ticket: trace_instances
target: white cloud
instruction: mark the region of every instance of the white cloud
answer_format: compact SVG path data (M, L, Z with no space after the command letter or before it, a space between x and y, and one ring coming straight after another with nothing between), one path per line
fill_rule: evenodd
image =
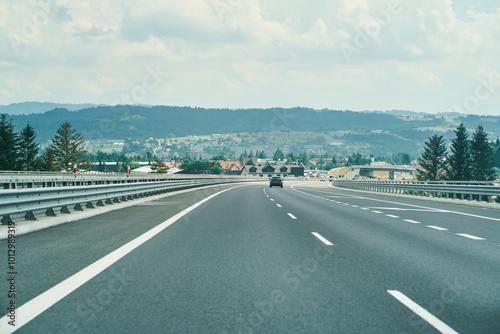
M490 10L491 5L479 7L457 0L401 0L402 13L393 14L382 24L380 15L389 10L387 0L318 0L313 3L302 0L276 0L271 2L262 0L219 0L227 7L217 8L214 0L181 0L140 2L129 0L69 1L67 7L61 7L42 24L35 25L35 32L28 36L26 22L43 11L36 1L11 1L0 4L0 69L4 75L0 82L0 104L30 100L46 100L48 96L55 101L109 103L141 82L147 65L160 66L173 76L149 96L147 103L248 107L273 103L311 107L386 109L401 108L422 111L442 111L443 106L453 103L457 91L465 91L475 84L474 75L485 68L497 68L500 55L500 7ZM340 49L342 43L354 43L356 36L378 21L380 30L352 55L352 63L347 62ZM12 34L22 37L24 41L12 44ZM390 100L382 97L395 92L397 97ZM424 94L432 94L432 101L421 99ZM247 97L249 92L260 99ZM359 102L360 91L365 98Z

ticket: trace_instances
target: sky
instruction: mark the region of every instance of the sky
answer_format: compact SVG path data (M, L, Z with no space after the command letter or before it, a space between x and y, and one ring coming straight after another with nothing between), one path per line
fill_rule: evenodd
M433 113L443 112L500 115L500 2L496 0L332 0L152 0L141 2L133 0L3 0L0 4L0 105L29 101L72 103L167 105L218 108L308 107L316 109L355 110L408 110Z

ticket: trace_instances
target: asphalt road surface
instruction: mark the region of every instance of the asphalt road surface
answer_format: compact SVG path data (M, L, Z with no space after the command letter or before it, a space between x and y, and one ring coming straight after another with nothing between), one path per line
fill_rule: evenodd
M10 275L7 260L8 240L0 241L2 255L1 308L6 315L12 299L16 307L11 317L4 316L0 321L0 333L68 333L460 333L500 333L500 211L327 188L325 182L286 182L284 188L269 188L268 183L221 186L177 195L15 238L15 275ZM15 298L5 298L14 289ZM9 325L13 317L15 326Z

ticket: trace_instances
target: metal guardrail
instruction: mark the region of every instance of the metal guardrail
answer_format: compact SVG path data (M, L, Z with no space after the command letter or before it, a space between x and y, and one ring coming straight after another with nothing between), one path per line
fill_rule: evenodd
M463 182L451 181L447 182L429 181L366 181L336 180L332 180L332 185L343 188L369 191L398 194L430 197L439 198L449 198L473 201L474 200L492 202L500 202L500 184L496 182Z
M239 176L215 176L189 175L185 174L181 175L151 174L140 174L134 175L102 173L103 174L85 173L79 173L75 174L69 173L47 172L28 173L24 172L0 172L0 189L41 188L49 187L72 186L85 186L105 184L117 184L147 182L159 182L169 180L214 179L225 179L232 178L250 179L249 177Z
M132 182L128 183L64 186L0 190L0 216L4 225L10 220L12 216L23 216L28 220L36 220L36 215L44 213L49 216L56 216L58 212L68 214L70 210L83 211L82 205L88 208L121 202L172 191L208 185L246 181L245 179L231 178L196 178L180 180L176 179L151 182Z

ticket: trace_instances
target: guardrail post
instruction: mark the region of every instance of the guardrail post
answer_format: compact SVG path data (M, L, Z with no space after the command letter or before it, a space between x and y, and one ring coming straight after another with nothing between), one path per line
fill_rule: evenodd
M4 225L7 225L11 219L10 215L6 215L2 217L2 221L0 222Z
M51 208L47 209L45 213L47 216L56 217L57 215L53 209L54 208Z
M81 205L82 204L77 204L74 206L74 210L77 211L84 211Z
M25 218L26 220L30 220L34 221L38 220L35 216L33 212L34 211L28 211L27 213L26 211Z
M62 206L60 211L61 213L70 214L70 212L67 206Z
M98 206L102 206L100 207L104 206L105 206L105 205L102 200L100 200L96 202L97 207Z
M95 208L92 202L87 202L86 207L86 208L90 208L91 209Z

